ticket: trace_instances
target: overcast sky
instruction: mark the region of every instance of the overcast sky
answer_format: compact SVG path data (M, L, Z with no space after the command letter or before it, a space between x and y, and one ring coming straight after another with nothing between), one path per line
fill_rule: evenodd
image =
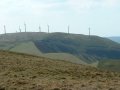
M88 34L88 28L91 27L91 34L95 35L104 36L120 36L120 0L0 0L0 33L3 33L4 29L3 28L4 25L6 25L7 32L14 32L18 31L18 27L20 26L23 32L24 30L24 23L28 24L27 25L27 31L33 31L37 32L39 29L38 30L39 24L41 27L43 32L46 32L47 30L47 24L51 25L50 26L50 32L67 32L67 26L70 25L70 31L71 33Z

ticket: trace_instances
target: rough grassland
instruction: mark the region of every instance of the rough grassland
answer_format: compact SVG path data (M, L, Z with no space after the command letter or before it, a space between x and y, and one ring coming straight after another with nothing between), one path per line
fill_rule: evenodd
M9 50L13 52L26 53L32 55L40 56L53 59L56 59L68 61L74 63L82 64L86 64L86 63L75 56L71 54L65 53L49 53L45 54L43 53L39 50L37 48L33 42L26 42L22 43L18 45L11 49Z
M102 71L95 68L82 65L73 64L68 62L63 61L51 60L46 58L38 57L27 55L14 53L1 51L0 54L0 90L120 90L120 74L118 73L110 72L106 71Z

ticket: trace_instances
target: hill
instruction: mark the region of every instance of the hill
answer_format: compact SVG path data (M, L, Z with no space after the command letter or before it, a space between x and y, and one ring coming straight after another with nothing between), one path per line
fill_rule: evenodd
M28 55L16 53L1 51L0 52L0 90L89 90L118 90L120 89L119 85L120 81L120 73L111 72L99 70L93 67L75 64L68 62L56 60L54 60L42 57L39 57Z
M115 60L119 61L120 59L120 44L117 43L109 39L101 37L95 36L90 36L90 37L86 35L76 34L58 33L53 33L35 32L24 32L20 33L10 33L2 35L0 35L0 49L3 50L8 50L10 51L24 53L32 55L40 56L49 58L54 59L70 61L71 62L81 64L90 64L96 66L105 60L109 61L110 60Z
M45 54L40 51L35 45L32 41L29 42L27 42L21 43L17 45L13 48L10 49L10 51L22 53L26 53L32 55L41 56L53 59L63 60L68 61L79 64L87 64L81 60L80 59L76 57L71 54L65 53L47 53Z
M34 41L38 40L42 40L43 39L49 35L48 33L40 32L23 32L21 33L9 33L0 35L0 49L3 50L4 50L23 53L34 55L48 57L54 59L56 59L56 55L58 56L57 59L62 60L70 61L76 63L82 63L87 64L78 58L70 54L66 53L50 53L44 54L38 49L34 43Z
M114 37L108 37L108 39L112 40L118 43L120 43L120 37L116 37L118 36Z
M19 45L21 43L31 41L37 40L41 40L45 37L46 37L47 34L42 32L37 33L39 32L28 32L24 33L26 32L22 32L20 33L9 33L0 35L0 49L5 50L9 50L17 45Z
M54 33L50 34L45 38L42 40L38 40L34 41L35 43L35 44L42 53L68 53L73 55L88 63L94 62L98 60L98 61L108 59L108 60L111 59L120 59L120 44L114 42L108 39L96 36L90 36L90 37L86 35L69 34L61 33Z
M103 69L104 71L104 69L112 71L120 72L120 60L103 60L105 61L100 61L98 65L98 68Z

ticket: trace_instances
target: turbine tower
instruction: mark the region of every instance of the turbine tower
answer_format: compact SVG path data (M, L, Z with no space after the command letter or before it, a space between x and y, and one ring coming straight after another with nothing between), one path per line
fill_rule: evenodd
M41 28L39 24L39 32L41 32Z
M26 33L26 23L24 23L25 31Z
M49 32L49 25L47 25L48 29L48 34Z
M4 32L6 35L6 26L4 24Z
M89 26L89 38L91 34L91 28Z
M68 27L68 33L69 35L70 28L69 24Z

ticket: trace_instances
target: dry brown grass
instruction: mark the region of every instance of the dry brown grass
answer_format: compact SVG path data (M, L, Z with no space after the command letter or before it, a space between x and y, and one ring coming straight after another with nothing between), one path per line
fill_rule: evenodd
M0 90L120 90L120 74L106 71L102 71L92 67L81 65L79 65L63 61L51 60L46 58L27 55L14 53L1 51L0 54Z

